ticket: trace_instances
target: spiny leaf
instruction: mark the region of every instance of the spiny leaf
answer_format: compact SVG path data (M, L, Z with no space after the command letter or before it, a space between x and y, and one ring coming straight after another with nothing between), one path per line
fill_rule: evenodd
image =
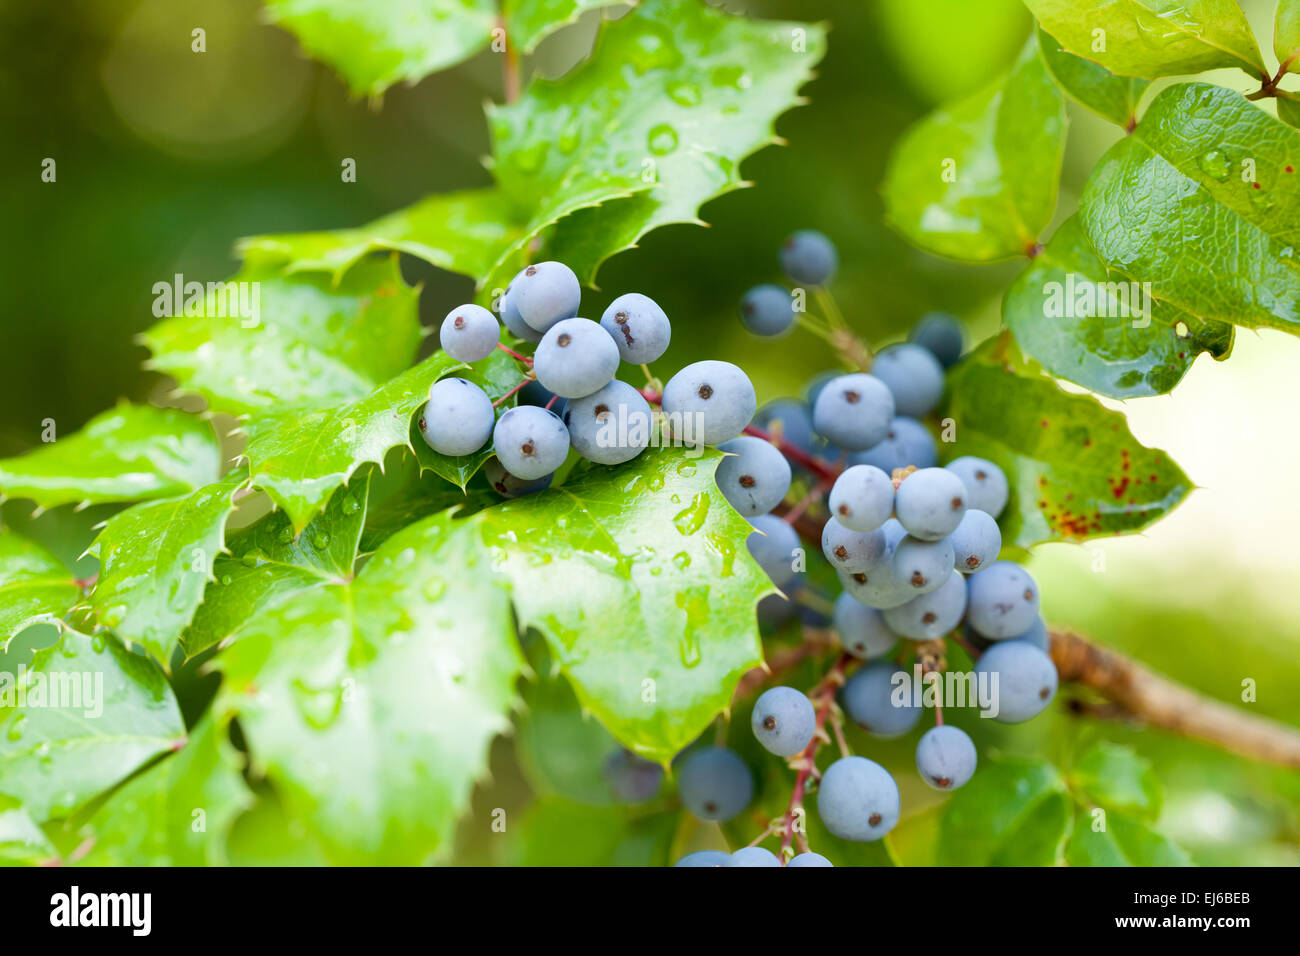
M906 133L891 156L884 187L887 217L908 240L935 254L969 261L990 261L1022 254L1035 245L1055 206L1065 138L1066 114L1064 98L1047 68L1035 37L1031 37L1013 68L987 88L931 114Z
M1107 268L1092 248L1076 216L1070 216L1012 286L1003 300L1003 318L1023 350L1043 364L1049 372L1107 396L1123 398L1166 393L1174 387L1203 351L1220 360L1229 354L1234 338L1232 325L1185 312L1166 300L1145 296L1145 289L1121 273Z
M312 589L260 614L216 660L226 677L216 707L238 713L255 770L270 777L292 818L302 821L335 863L419 864L449 845L456 820L466 808L473 783L485 772L488 744L506 727L521 663L508 598L493 576L473 528L444 514L417 523L386 541L351 584Z
M525 54L533 52L544 38L568 24L576 22L584 12L619 3L623 0L502 0L502 12L507 24L507 34L510 44Z
M1068 776L1072 791L1086 798L1090 802L1110 810L1119 811L1138 819L1151 821L1158 817L1162 800L1162 787L1150 763L1138 755L1132 748L1103 741L1089 748L1071 767Z
M0 529L0 652L6 651L12 638L33 624L57 621L73 606L79 594L78 586L64 564L43 548L8 529Z
M165 759L130 781L98 808L81 835L90 845L90 852L78 862L85 866L216 866L226 864L225 839L235 818L254 802L240 772L243 760L226 739L226 726L209 714L202 719L179 752Z
M99 557L102 566L89 602L100 621L125 639L143 644L166 666L183 630L190 624L202 599L217 555L223 549L226 522L234 507L233 494L249 480L243 469L183 497L139 504L110 518L89 551Z
M218 556L213 566L213 579L192 622L181 640L186 656L192 656L224 640L237 636L241 628L267 609L303 591L341 583L351 578L362 527L365 521L369 475L358 475L346 487L334 492L326 509L311 520L301 534L296 535L285 512L273 512L230 538L228 553Z
M1149 80L1115 75L1099 64L1066 51L1048 32L1039 29L1038 37L1045 64L1056 81L1067 94L1102 117L1128 129L1136 124L1136 107L1143 93L1150 84Z
M647 0L632 14L605 25L590 59L556 82L534 82L517 103L489 110L494 140L494 172L503 189L523 204L533 204L579 167L608 175L627 170L651 184L650 192L580 212L560 222L548 254L570 265L589 284L603 260L632 245L649 230L671 223L698 223L700 205L743 184L738 168L745 157L776 140L772 126L779 113L800 102L798 93L825 52L825 29L819 25L739 18L700 3Z
M431 472L420 470L416 457L409 448L402 448L387 456L384 472L371 471L365 525L359 547L363 553L370 553L391 536L417 520L456 506L461 516L499 502L500 498L496 493L474 488L464 492Z
M248 440L245 452L254 485L263 489L287 512L296 534L325 506L336 489L345 483L360 466L368 462L381 463L388 451L397 446L410 446L412 414L427 400L428 388L434 381L465 366L440 351L358 400L327 409L271 415L253 420L248 427Z
M1218 68L1240 68L1257 77L1266 73L1264 63L1248 22L1236 0L1117 0L1100 4L1081 4L1074 0L1024 0L1038 22L1070 52L1100 64L1112 72L1123 76L1154 77L1195 73Z
M210 424L183 411L123 403L93 418L77 433L42 446L22 456L0 460L0 491L5 497L33 499L43 509L63 504L134 501L182 494L215 480L219 474L222 454Z
M983 758L974 778L950 798L943 817L938 853L941 866L1042 866L1059 864L1071 829L1073 814L1071 801L1060 773L1050 764L1040 760Z
M1066 850L1066 862L1072 866L1188 866L1193 865L1187 854L1172 841L1156 832L1140 821L1131 819L1121 813L1107 812L1104 817L1105 830L1094 829L1095 818L1091 809L1080 807Z
M1128 430L1123 415L1105 408L1093 397L1066 393L1005 338L989 340L950 372L947 415L955 421L957 439L948 456L974 455L992 460L1004 470L1010 483L1011 498L1000 520L1004 543L1025 547L1049 540L1079 540L1140 530L1167 514L1191 492L1191 481L1163 452L1140 445Z
M1112 146L1092 173L1081 197L1079 218L1094 249L1106 264L1137 282L1150 282L1155 297L1185 312L1207 319L1251 327L1273 327L1300 334L1300 268L1295 259L1300 227L1300 132L1283 125L1231 90L1204 84L1180 84L1161 91L1132 135Z
M725 502L712 477L720 456L712 450L693 460L682 449L649 449L632 462L615 468L595 467L572 484L504 503L465 520L479 527L494 556L494 568L508 580L519 621L541 631L581 702L626 746L645 757L665 764L728 706L739 676L762 660L754 606L773 586L745 549L750 526Z
M251 283L258 291L257 325L247 325L236 316L220 315L210 295L201 315L169 317L142 334L141 339L154 355L146 366L177 378L181 390L202 395L212 409L237 415L300 408L317 408L359 398L412 364L421 335L417 311L418 290L404 284L394 257L371 260L350 271L335 287L321 275L280 275L265 267L247 266L229 281Z
M129 652L117 639L103 632L93 637L66 630L56 644L36 653L16 684L11 674L0 671L0 794L17 799L36 822L64 816L121 780L158 755L176 748L184 739L184 727L175 697L162 672L152 660Z

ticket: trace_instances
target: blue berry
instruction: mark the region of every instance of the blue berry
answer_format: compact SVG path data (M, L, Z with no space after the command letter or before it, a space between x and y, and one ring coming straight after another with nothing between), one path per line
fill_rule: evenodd
M498 344L500 326L495 316L485 308L472 304L464 304L451 311L444 320L440 328L440 344L444 351L453 358L462 362L477 362L493 352Z
M511 285L511 294L514 305L523 321L536 331L544 333L559 321L577 316L581 298L580 284L572 269L560 262L548 261L527 266L517 274Z
M838 253L833 243L822 233L812 230L799 230L787 237L780 250L780 266L795 283L811 286L825 286L833 276L838 266Z
M855 465L847 469L838 476L829 494L829 508L836 521L853 531L866 532L879 528L893 514L895 490L890 476L878 468L868 465Z
M671 324L666 314L651 298L639 293L627 293L616 298L603 313L600 324L614 340L623 361L637 365L650 363L661 357L668 348L671 337Z
M678 790L681 801L688 811L698 818L711 821L724 822L733 818L747 807L753 797L753 777L747 765L734 751L724 748L712 747L698 750L688 756L683 762L678 773Z
M740 435L753 417L757 405L754 388L748 376L736 365L725 361L707 360L687 365L672 377L665 386L662 397L662 410L667 416L672 433L683 441L692 444L718 445Z
M552 325L543 337L534 354L534 371L542 385L556 394L568 398L579 398L592 394L606 385L614 378L619 366L619 352L613 340L599 324L583 318L566 318Z
M914 640L933 640L954 630L960 623L967 606L967 590L965 580L959 575L950 573L947 578L937 589L919 596L901 606L885 610L882 615L888 627L899 634Z
M868 572L849 573L839 572L841 584L857 600L871 608L884 609L903 605L917 596L908 583L900 580L894 572L892 562L898 546L907 534L896 519L891 518L879 529L885 538L885 551L880 563Z
M479 386L463 378L444 378L430 385L426 406L419 420L419 428L426 443L439 454L454 457L472 454L484 447L492 433L495 420L495 413L491 400Z
M906 476L899 485L895 498L895 516L911 536L922 540L935 541L950 535L958 526L967 508L967 490L960 478L948 470L939 468L925 468Z
M898 635L890 629L880 611L861 603L847 590L838 596L834 607L832 623L845 650L850 654L860 659L867 660L885 656L897 643Z
M813 737L816 721L814 708L805 694L790 687L778 686L765 691L756 701L751 716L751 727L755 736L765 749L778 756L791 757L804 751Z
M808 406L802 402L792 399L778 399L767 403L759 408L754 418L754 424L776 437L778 433L782 440L810 454L815 451L815 437L813 433L811 412Z
M513 475L526 481L542 478L551 474L564 462L569 450L569 437L561 419L551 411L533 406L520 406L506 411L497 422L493 434L493 445L496 456L502 466Z
M1024 568L1015 562L1002 560L969 577L968 619L972 627L985 637L994 640L1011 639L1030 630L1039 613L1039 594L1036 583Z
M953 547L956 570L969 574L983 570L995 561L1001 549L1001 532L995 520L988 513L974 509L968 509L949 539Z
M749 521L755 530L748 535L746 542L748 549L753 557L777 587L783 588L793 580L796 573L794 567L795 558L802 548L798 534L789 524L776 515L759 515Z
M1050 703L1057 689L1058 677L1054 664L1049 656L1030 642L1018 640L1005 640L995 644L984 652L975 665L976 677L997 674L995 719L1004 723L1021 723L1037 715Z
M795 855L786 865L787 868L828 867L833 867L833 863L824 856L810 851Z
M964 731L950 725L940 725L926 732L919 741L916 752L916 765L923 780L934 789L944 791L954 790L964 785L972 777L977 765L977 751L971 739Z
M814 427L817 432L839 448L849 451L861 451L876 445L887 435L895 410L893 395L884 383L874 376L862 373L838 376L822 388L813 406Z
M543 333L534 329L526 323L520 315L516 307L511 287L508 287L499 300L499 313L502 322L514 337L533 344L540 342Z
M915 419L896 415L891 422L886 438L876 445L865 451L855 453L848 458L852 465L872 465L892 476L894 470L911 466L921 469L935 466L938 460L935 440L925 425Z
M1050 654L1050 638L1045 621L1040 613L1035 619L1034 624L1024 633L1016 635L1013 639L1025 641L1037 647L1045 653Z
M872 374L885 383L893 394L897 414L914 418L921 418L930 413L942 398L945 380L943 367L929 351L918 345L903 343L885 348L877 354L872 364Z
M697 868L704 867L728 867L731 863L731 855L723 851L711 850L703 850L688 854L677 861L673 867Z
M843 839L858 842L869 842L881 838L893 828L899 817L900 797L897 785L890 774L876 762L857 756L848 756L835 761L825 771L817 791L817 811L822 822L832 834Z
M719 450L730 453L719 463L716 473L716 481L724 496L741 515L751 517L769 512L784 499L791 485L792 473L788 462L778 449L768 442L752 436L742 435L718 446Z
M496 458L491 458L484 465L484 475L490 486L504 498L516 498L544 490L550 486L553 477L550 473L537 479L525 480L508 472Z
M930 312L923 316L911 331L907 340L929 350L944 368L950 368L960 360L964 347L964 333L961 323L954 317L944 312Z
M750 289L741 300L740 311L742 324L753 334L768 337L779 336L789 331L796 320L792 297L788 289L772 284L763 284Z
M809 407L815 406L818 397L829 383L842 376L843 372L833 371L820 372L810 380L805 388L805 393Z
M866 664L849 677L841 692L842 705L849 718L875 736L886 739L902 736L910 731L921 718L923 708L913 705L911 688L905 683L897 691L900 700L895 700L895 674L911 677L890 661L882 660Z
M738 850L731 854L727 866L734 867L780 867L781 863L778 857L766 848L755 846L749 846Z
M589 396L568 400L562 419L568 428L571 444L578 453L588 460L602 464L615 465L631 460L641 453L649 444L654 422L649 404L636 388L615 379Z
M997 465L988 460L971 456L961 456L944 467L960 478L967 491L967 507L983 511L995 518L999 517L1006 505L1009 494L1008 482L1005 474Z
M914 596L920 594L927 594L936 590L954 575L954 554L950 538L944 538L934 541L924 541L908 535L897 546L892 561L892 568L896 578L910 587Z
M853 531L845 527L832 517L823 525L822 540L822 550L828 562L838 570L849 573L867 572L879 565L885 557L886 545L884 533L879 529L868 532Z
M639 804L647 802L657 795L663 782L664 772L661 766L645 759L621 747L609 755L602 766L603 775L616 798L622 803Z

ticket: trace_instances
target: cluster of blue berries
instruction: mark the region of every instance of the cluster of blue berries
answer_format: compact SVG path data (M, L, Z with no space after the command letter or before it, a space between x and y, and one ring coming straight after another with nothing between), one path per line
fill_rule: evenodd
M532 369L519 390L519 404L497 417L495 405L481 386L465 378L447 377L432 384L418 428L427 444L440 454L455 457L480 453L490 442L495 456L484 469L493 488L509 498L547 488L555 471L572 450L598 464L617 465L633 459L654 441L661 423L643 391L615 378L621 362L643 367L662 356L671 341L671 322L656 302L641 293L622 294L609 304L598 323L578 316L582 293L575 273L563 263L550 261L527 266L512 281L498 302L501 322L514 337L537 345L531 358L520 356ZM702 361L686 366L670 379L656 398L662 410L662 426L683 444L719 445L737 437L751 421L757 404L753 385L741 369L724 361ZM484 307L468 304L449 312L440 329L440 343L449 356L463 362L478 362L499 347L500 329L496 317Z
M758 434L736 437L718 447L733 454L719 465L716 481L729 502L753 524L748 549L776 586L786 591L760 603L760 624L777 625L795 615L834 629L846 653L862 662L837 695L844 714L874 737L899 738L915 728L925 708L894 693L902 669L891 655L905 641L922 661L921 645L955 633L977 653L976 677L997 688L995 717L1016 724L1039 714L1055 696L1057 681L1036 583L1022 565L999 558L1003 543L997 520L1009 502L1007 475L992 461L965 455L939 468L938 446L926 422L944 396L946 370L961 359L965 336L957 320L934 312L918 323L907 340L876 353L869 372L829 373L813 379L805 401L781 398L757 411ZM880 839L896 825L901 810L898 786L886 768L862 756L844 756L830 764L816 785L817 814L828 831L841 839L863 842ZM736 752L715 746L690 752L679 769L679 794L686 809L703 820L726 821L744 811L753 795L753 774ZM804 590L801 540L785 502L796 476L812 468L811 483L828 483L820 550L843 585L828 619L786 597ZM818 723L810 697L790 687L773 687L757 698L752 717L752 731L765 749L806 769ZM920 778L936 790L953 791L970 780L977 767L976 745L964 731L941 720L918 741L915 757ZM793 282L824 287L839 264L834 245L818 232L794 233L781 248L781 264ZM797 320L793 293L781 286L761 285L744 295L741 322L756 335L785 334ZM678 861L679 866L780 866L780 857L754 845L732 854L701 850ZM805 851L785 865L830 866L824 857Z

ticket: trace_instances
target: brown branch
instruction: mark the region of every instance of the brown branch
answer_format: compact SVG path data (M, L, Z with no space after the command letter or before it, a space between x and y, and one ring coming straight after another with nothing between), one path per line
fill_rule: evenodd
M738 682L732 699L739 700L749 696L770 681L778 679L792 671L808 658L824 653L839 644L834 631L824 629L804 628L804 641L797 645L777 649L769 655L765 664L751 669Z
M1128 716L1155 727L1209 743L1241 756L1300 769L1300 730L1263 717L1254 716L1179 685L1155 673L1130 658L1071 633L1057 631L1051 633L1051 654L1062 682L1073 682L1097 691Z

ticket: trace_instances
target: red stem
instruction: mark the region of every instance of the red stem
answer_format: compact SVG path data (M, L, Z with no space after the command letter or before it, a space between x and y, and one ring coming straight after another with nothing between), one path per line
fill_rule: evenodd
M511 349L503 344L498 343L497 348L519 361L531 367L533 364L533 358L523 355Z
M492 404L493 409L499 406L534 379L526 377L516 385Z
M802 449L784 440L775 441L770 433L754 425L745 427L745 433L776 444L780 451L789 459L795 462L821 479L833 482L841 470L832 465L810 455Z
M781 857L790 848L794 839L794 823L797 813L801 808L808 780L815 770L815 758L834 699L836 690L843 683L844 669L852 659L851 655L843 653L810 694L816 708L816 720L813 738L799 757L800 764L784 819L782 830ZM801 832L799 840L801 852L808 852L809 848L805 837Z

